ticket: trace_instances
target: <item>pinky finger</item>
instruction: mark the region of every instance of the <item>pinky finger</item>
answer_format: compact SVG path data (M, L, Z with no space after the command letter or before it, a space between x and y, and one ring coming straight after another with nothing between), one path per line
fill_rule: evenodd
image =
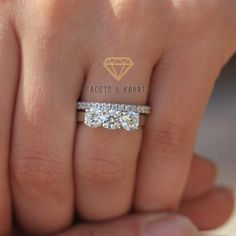
M179 212L184 215L191 219L198 228L202 230L208 230L213 229L222 225L228 220L231 215L233 211L234 206L234 202L233 195L231 191L223 187L215 187L210 191L206 194L201 197L195 199L184 203L181 206Z
M206 193L214 186L216 179L218 171L216 165L211 161L207 160L207 159L197 155L198 154L194 154L192 161L190 170L188 178L183 195L183 201L185 201L202 196Z

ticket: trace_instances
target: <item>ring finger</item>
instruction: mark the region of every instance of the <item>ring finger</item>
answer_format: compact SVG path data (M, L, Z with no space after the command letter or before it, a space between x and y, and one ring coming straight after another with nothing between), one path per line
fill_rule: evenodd
M131 205L135 183L136 166L142 135L142 130L138 130L130 132L122 130L109 130L102 128L91 129L81 124L79 124L77 133L75 157L76 187L76 202L79 213L84 218L91 220L103 220L119 216L127 212ZM124 94L124 88L128 85L133 86L142 85L148 87L150 75L152 71L152 60L148 55L142 56L133 51L126 46L122 45L113 48L109 51L105 51L96 57L90 69L85 85L85 89L81 99L83 101L134 104L146 104L147 93L139 94ZM125 77L118 82L106 71L102 65L104 58L108 55L127 55L127 51L134 63L134 64ZM109 85L111 92L106 94L97 94L91 92L91 87ZM114 90L119 87L120 93L116 95Z

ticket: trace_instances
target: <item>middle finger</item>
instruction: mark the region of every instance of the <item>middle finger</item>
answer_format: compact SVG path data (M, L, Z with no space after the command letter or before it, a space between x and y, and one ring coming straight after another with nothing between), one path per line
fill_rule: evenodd
M22 49L22 62L21 75L14 124L14 133L13 137L11 166L14 201L16 217L19 224L23 229L33 235L54 233L67 227L73 221L74 205L74 193L72 163L74 139L74 133L76 125L76 102L83 77L83 70L79 64L80 58L74 55L79 43L70 37L72 33L63 20L60 23L60 27L58 27L58 22L53 22L45 9L33 8L37 5L24 4L24 12L30 12L36 10L37 14L42 14L41 21L36 17L32 17L25 14L21 20L20 29L24 28L24 33L19 35ZM30 22L27 21L28 17L32 18ZM46 2L39 7L45 7ZM28 25L25 28L21 25Z

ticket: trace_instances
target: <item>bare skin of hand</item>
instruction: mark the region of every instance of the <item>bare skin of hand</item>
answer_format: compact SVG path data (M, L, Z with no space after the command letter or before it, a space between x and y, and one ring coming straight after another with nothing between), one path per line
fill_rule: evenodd
M97 236L154 236L199 236L197 228L185 217L175 214L136 214L131 216L131 215L115 220L98 224L92 223L85 223L71 227L70 229L54 235L52 236L92 236L90 235ZM15 232L14 236L22 236L22 234Z
M198 156L193 158L189 176L183 195L182 201L180 205L179 213L183 213L186 217L169 213L153 214L131 215L127 217L123 217L117 220L112 221L99 224L78 223L69 229L55 235L56 236L91 235L126 236L147 235L145 228L149 231L150 226L153 234L156 236L163 236L167 235L178 236L186 236L199 235L196 227L203 229L208 229L217 227L224 223L229 217L232 211L233 203L232 193L228 189L221 187L214 187L214 181L217 174L217 170L214 164ZM25 235L23 232L16 232L13 236L20 236ZM195 227L188 218L192 220L196 225Z
M155 215L144 215L136 215L125 217L120 220L117 220L100 224L83 224L74 227L69 230L57 235L58 236L77 236L79 235L88 236L92 235L97 236L103 235L110 236L171 236L199 236L198 230L196 228L187 218L181 216L175 215L168 215L163 214Z
M179 211L192 219L199 228L212 228L224 222L229 216L233 206L232 197L228 190L216 188L212 189L215 174L212 165L208 163L203 165L207 169L205 178L191 174L199 168L199 163L191 166L195 139L198 124L217 77L223 66L236 51L236 19L235 14L236 4L235 0L190 0L141 1L127 0L95 1L69 0L65 1L1 0L0 5L0 112L1 116L0 129L0 187L1 191L0 212L1 235L5 236L11 227L11 213L14 206L16 220L21 228L30 233L43 235L60 231L71 225L75 207L79 216L88 221L100 221L109 220L127 214L131 208L138 212ZM134 132L110 131L103 129L90 129L76 122L76 100L144 104L148 103L153 109L144 128ZM118 85L139 84L152 87L150 94L118 96L111 94L91 94L84 92L83 85L116 85L117 81L110 79L101 64L106 56L130 56L134 62L134 67ZM12 188L12 205L10 199L10 188Z

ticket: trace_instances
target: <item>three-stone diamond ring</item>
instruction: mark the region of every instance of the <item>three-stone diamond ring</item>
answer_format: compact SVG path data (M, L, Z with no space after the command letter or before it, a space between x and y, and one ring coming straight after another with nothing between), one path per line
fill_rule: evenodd
M130 131L138 130L140 126L144 125L145 121L145 115L150 114L150 107L145 105L132 105L126 104L106 103L84 102L77 102L78 117L77 118L78 122L83 122L87 126L92 128L96 128L101 127L112 130L118 129L122 129Z

